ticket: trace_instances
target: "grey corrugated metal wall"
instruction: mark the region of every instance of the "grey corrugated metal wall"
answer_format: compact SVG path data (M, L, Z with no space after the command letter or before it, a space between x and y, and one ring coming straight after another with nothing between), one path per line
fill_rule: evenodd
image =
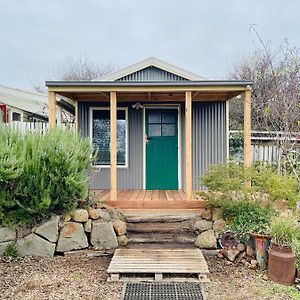
M155 67L153 66L149 66L151 67L148 67L118 79L117 81L186 81L187 79L177 75Z
M143 119L143 111L134 109L132 108L131 104L123 104L117 106L123 106L128 107L128 152L128 168L117 168L117 180L119 189L143 189L143 129L142 125ZM87 102L80 102L78 108L78 127L83 137L84 136L89 136L89 111L90 107L108 106L99 103ZM110 168L103 168L96 172L91 172L89 181L91 189L108 189L110 186Z
M224 163L227 159L227 149L226 106L226 102L196 102L193 103L192 122L192 140L193 148L192 146L193 179L193 189L201 189L205 188L200 182L200 176L204 174L208 167L212 164Z
M222 163L226 161L227 155L226 106L226 102L193 102L192 136L193 148L193 189L199 189L204 188L200 183L199 178L207 169L210 164ZM136 110L132 108L131 104L122 104L122 106L128 106L128 121L129 135L128 140L129 142L128 169L122 168L118 168L118 189L143 189L143 110ZM79 129L84 137L89 135L89 108L95 106L100 106L99 103L85 102L81 102L78 107L79 119ZM101 169L100 171L91 175L91 188L96 189L105 189L109 188L110 169ZM182 168L181 177L182 187L184 187L184 105L181 105L181 124L182 132L181 139L182 149L181 162Z

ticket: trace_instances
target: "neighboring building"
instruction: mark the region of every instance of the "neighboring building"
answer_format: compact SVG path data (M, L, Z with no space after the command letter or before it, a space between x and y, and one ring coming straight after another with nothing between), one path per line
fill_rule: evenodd
M48 122L48 99L47 95L41 93L31 92L4 86L0 86L0 122L9 123L16 121L21 122ZM60 123L62 119L63 121L68 117L70 120L70 115L74 114L75 110L73 105L67 102L60 97L57 102L58 107L57 112L57 117Z
M112 201L134 199L134 192L127 192L135 190L144 191L135 193L147 199L147 191L164 190L179 190L182 199L192 200L192 191L202 188L199 178L211 164L224 163L228 157L228 100L243 93L245 101L245 164L250 165L250 117L251 81L225 81L209 80L154 58L151 58L94 81L77 82L71 81L52 81L46 82L49 92L49 106L53 105L56 95L63 95L76 101L77 113L77 127L82 136L88 136L99 151L96 164L99 170L91 175L90 183L92 188L96 190L110 189L110 196L102 196ZM55 127L55 113L49 115L49 124Z

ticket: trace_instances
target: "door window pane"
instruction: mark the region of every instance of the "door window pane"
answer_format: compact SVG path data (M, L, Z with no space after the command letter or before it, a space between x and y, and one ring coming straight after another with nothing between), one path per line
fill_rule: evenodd
M175 115L172 113L163 113L162 116L162 123L175 123Z
M175 124L163 124L162 127L162 136L175 136L176 134L176 129Z
M148 135L153 137L156 136L161 136L161 125L159 124L149 124L149 126Z
M96 160L96 164L103 165L110 165L110 110L93 110L92 131L92 138L94 147L98 152ZM126 115L125 110L118 110L117 113L117 165L126 165Z
M161 114L159 113L150 113L148 116L149 123L161 123Z

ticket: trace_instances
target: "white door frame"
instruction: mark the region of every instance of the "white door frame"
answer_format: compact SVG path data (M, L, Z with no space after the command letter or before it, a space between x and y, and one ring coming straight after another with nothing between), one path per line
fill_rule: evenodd
M182 161L181 157L182 151L182 140L181 133L182 135L181 112L181 104L163 105L154 104L152 105L144 105L143 110L143 163L143 188L145 191L146 187L146 109L177 109L178 111L178 125L177 123L178 129L178 189L182 189L182 178L181 174L182 168Z

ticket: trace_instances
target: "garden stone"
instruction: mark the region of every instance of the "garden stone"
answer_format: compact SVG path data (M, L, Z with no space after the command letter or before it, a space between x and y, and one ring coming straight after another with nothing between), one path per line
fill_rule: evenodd
M83 225L79 223L71 222L67 222L63 227L60 232L56 250L58 252L64 252L68 251L81 249L89 247L88 246L88 244L87 237L84 231Z
M200 218L210 221L212 218L212 216L211 209L200 209L200 210L199 214Z
M93 224L91 234L91 244L97 249L113 249L118 247L118 243L117 238L112 225L110 222L106 222L94 221Z
M214 228L215 233L217 236L221 235L224 231L226 226L226 222L222 219L219 219L215 221L213 225L213 230Z
M89 216L87 211L84 209L76 209L72 215L72 220L76 222L81 222L79 223L87 222Z
M67 213L63 215L63 220L64 222L68 222L71 221L72 217L70 213Z
M228 248L230 249L226 249L226 252L225 250L224 255L229 261L234 262L235 258L236 259L240 252L238 249L234 248Z
M214 233L215 232L211 229L204 232L203 232L199 235L198 236L196 240L195 245L200 248L213 249L217 248L216 247L216 241L217 243Z
M16 230L12 228L6 227L0 227L0 242L3 242L12 241L16 239Z
M122 236L118 236L117 239L120 246L126 246L128 243L128 239L126 235L120 235Z
M239 243L237 246L237 249L241 252L245 251L246 249L245 245L243 243Z
M125 235L127 230L127 226L126 223L118 219L117 219L112 222L112 223L115 231L118 236Z
M37 228L36 228L34 232L38 235L44 238L53 243L55 243L57 242L59 233L58 234L59 226L60 216L55 216L51 218L51 220L43 224Z
M256 253L254 248L249 245L247 245L246 248L246 252L247 256L252 257L254 257Z
M0 256L4 256L3 255L5 252L7 247L10 245L14 244L14 243L13 241L10 241L6 242L0 243Z
M100 219L104 221L108 221L107 222L111 220L110 215L106 212L101 209L90 209L89 212L89 217L94 220Z
M126 218L120 210L116 208L109 207L108 206L107 211L110 215L112 220L113 219L119 219L124 222L126 222Z
M16 243L16 247L18 255L22 257L27 256L37 256L48 257L52 257L54 256L55 248L55 244L48 241L40 237L33 233L28 236L24 238L17 241Z
M92 227L92 221L90 218L84 225L84 230L85 232L89 232L90 234Z
M239 263L243 261L243 260L246 256L246 252L244 251L242 252L240 252L237 257L236 259L236 263Z
M220 208L214 208L212 212L212 220L214 221L218 220L223 219L223 210Z
M200 233L205 231L209 229L212 229L213 223L211 221L205 220L199 220L195 222L193 227L195 231L199 232Z

